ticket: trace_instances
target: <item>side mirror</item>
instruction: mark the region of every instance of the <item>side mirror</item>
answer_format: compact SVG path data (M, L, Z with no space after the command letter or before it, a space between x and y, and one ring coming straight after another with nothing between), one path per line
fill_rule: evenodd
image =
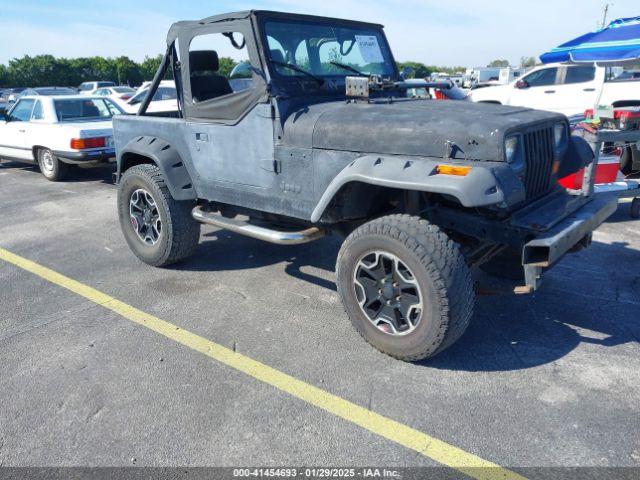
M520 80L515 84L515 88L520 89L526 89L530 87L529 83L525 80Z
M249 62L243 62L236 65L232 70L229 76L231 78L251 78L254 68Z

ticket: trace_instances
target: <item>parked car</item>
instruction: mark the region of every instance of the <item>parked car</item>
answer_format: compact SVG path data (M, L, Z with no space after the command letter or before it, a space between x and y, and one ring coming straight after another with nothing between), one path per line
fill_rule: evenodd
M8 101L6 110L9 110L16 101L21 98L27 96L52 96L56 95L60 96L65 95L77 95L77 92L70 88L64 87L45 87L27 88L23 89L16 95L11 96L13 99Z
M115 102L106 98L75 95L76 96L27 96L19 98L15 104L0 122L0 159L38 164L43 175L51 181L62 180L67 173L70 165L77 164L93 165L111 160L114 156L112 129L112 117L124 112Z
M116 100L126 101L135 95L136 91L135 89L127 86L117 86L115 87L109 87L99 88L94 91L92 95L97 96L104 96Z
M463 90L449 81L427 82L425 86L420 84L425 82L418 80L409 79L404 81L409 88L407 88L407 97L412 98L417 98L441 100L467 100L467 95Z
M93 91L99 88L108 87L113 87L117 85L111 81L91 81L89 82L84 82L79 85L76 93L79 93L85 95L91 95Z
M640 80L640 71L638 70L633 70L631 71L624 71L617 76L613 81L623 81L636 80Z
M174 112L178 111L177 96L177 92L175 82L169 81L163 81L155 93L149 107L148 112ZM148 87L138 91L135 95L125 102L120 102L121 107L128 113L133 114L137 112L141 104L149 92L149 88Z
M148 88L152 83L151 81L143 81L141 85L136 88L136 91L139 92ZM162 82L165 83L165 81Z
M16 98L21 98L25 96L51 96L74 95L78 93L71 88L65 87L61 87L51 86L49 87L45 87L27 88L21 91Z
M162 78L178 60L176 44L180 45L180 115L147 115L145 100L137 114L114 117L114 136L117 154L118 214L125 239L135 255L148 264L162 267L185 259L196 251L202 223L281 245L303 244L333 233L345 238L337 259L337 288L347 313L356 330L372 345L393 357L412 362L435 355L453 344L467 328L474 307L474 287L470 268L488 261L519 267L523 277L518 292L531 293L539 287L544 272L567 253L588 246L593 230L617 209L616 198L571 195L556 182L592 161L593 154L584 140L570 135L567 117L555 113L458 101L425 101L406 98L406 87L380 24L264 11L249 11L172 24L157 78ZM218 53L232 47L249 60L235 73L248 72L254 80L248 89L234 92L227 76L220 71ZM154 82L147 93L153 97L160 88ZM506 250L517 254L500 257ZM334 52L343 52L339 63Z
M520 79L508 85L483 88L470 92L471 101L533 108L561 113L568 116L580 115L597 105L627 106L640 105L640 89L637 82L629 81L606 81L606 68L595 65L548 64L534 69Z
M0 89L0 114L1 114L5 113L8 108L8 103L9 89Z
M10 88L4 91L2 96L6 99L7 103L11 103L16 101L15 100L20 93L26 89L26 87L19 87L15 88Z

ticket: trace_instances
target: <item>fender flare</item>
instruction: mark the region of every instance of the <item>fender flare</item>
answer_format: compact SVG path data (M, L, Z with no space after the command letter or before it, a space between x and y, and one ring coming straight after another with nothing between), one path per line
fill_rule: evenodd
M343 169L331 182L321 197L311 216L311 222L317 223L334 197L344 185L354 182L405 190L420 191L443 194L453 196L465 207L479 207L502 203L502 202L515 203L520 199L524 199L524 187L509 167L501 162L464 162L443 159L369 155L365 155L356 159ZM458 176L438 174L435 167L440 164L467 166L473 167L467 176Z
M176 200L193 200L197 199L197 194L191 177L178 151L167 141L158 137L152 136L137 136L131 139L117 155L117 162L118 168L117 177L117 183L126 169L123 170L123 165L127 163L127 156L132 155L146 157L157 166L162 172L167 186L172 196Z

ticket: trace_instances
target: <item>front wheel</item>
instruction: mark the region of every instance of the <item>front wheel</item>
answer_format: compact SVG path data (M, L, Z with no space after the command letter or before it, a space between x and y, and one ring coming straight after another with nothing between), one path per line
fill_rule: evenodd
M143 164L132 167L123 174L118 189L118 209L121 228L129 247L138 258L147 264L160 267L176 263L190 256L198 244L200 232L200 224L193 219L191 213L193 202L185 201L176 201L171 195L166 185L161 171L156 165Z
M52 151L46 148L40 148L37 153L38 164L41 172L46 179L53 182L62 180L67 176L70 166L70 165L61 161L54 155Z
M416 361L433 356L450 346L464 333L472 316L474 303L474 291L470 272L456 244L436 226L420 218L406 215L390 215L367 223L356 229L345 241L339 253L337 264L338 289L348 315L353 325L365 340L384 353L403 361Z

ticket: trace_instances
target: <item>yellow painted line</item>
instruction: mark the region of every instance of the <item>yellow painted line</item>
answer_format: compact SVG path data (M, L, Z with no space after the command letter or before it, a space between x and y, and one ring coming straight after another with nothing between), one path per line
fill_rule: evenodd
M254 378L382 437L403 446L476 479L491 480L503 479L512 480L524 480L520 475L422 432L383 416L236 352L142 311L99 291L4 249L0 248L0 259L87 299L127 319Z

